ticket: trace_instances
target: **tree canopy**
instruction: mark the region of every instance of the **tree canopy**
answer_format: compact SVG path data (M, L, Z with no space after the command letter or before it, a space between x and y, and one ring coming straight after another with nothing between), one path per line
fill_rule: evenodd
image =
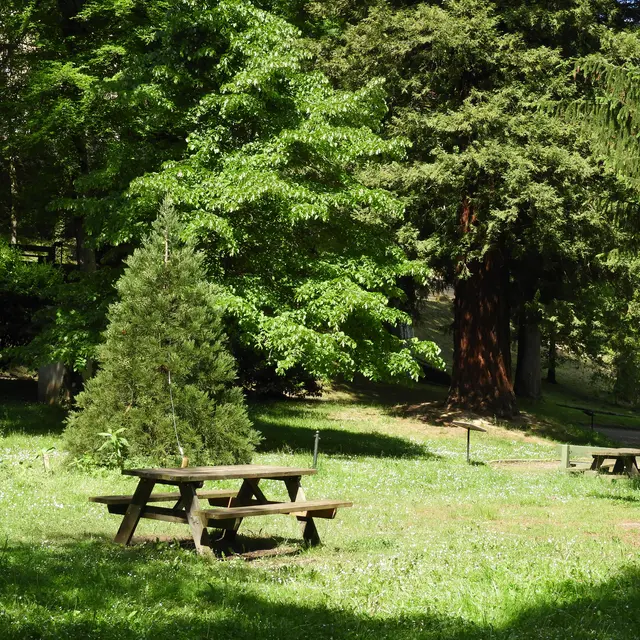
M385 76L390 95L387 132L406 137L413 143L406 162L388 164L379 174L379 182L410 199L409 214L420 234L419 254L456 288L452 403L509 414L515 407L510 356L510 320L520 325L521 353L540 354L540 334L530 331L540 323L546 305L572 296L584 282L600 277L605 270L604 253L633 245L634 239L601 200L634 199L623 182L603 169L580 128L553 108L586 98L583 87L572 80L576 57L601 52L617 29L625 29L634 8L611 3L568 2L566 10L556 10L541 3L470 2L463 0L447 3L373 3L363 16L359 5L334 4L333 20L343 20L343 31L326 35L325 67L336 80L348 88L363 77ZM316 12L330 12L331 5L316 5ZM522 378L520 387L527 396L529 387ZM529 350L525 343L533 338L537 343ZM524 371L532 369L523 359Z
M103 310L110 300L122 260L138 246L164 197L171 196L184 227L183 237L204 252L207 277L217 285L227 331L246 386L260 389L268 376L293 379L292 390L310 379L362 374L372 379L419 378L424 362L441 366L436 347L400 331L417 313L410 301L441 285L455 289L454 356L450 403L509 415L516 410L515 395L540 397L540 343L545 335L596 355L608 349L619 362L635 340L632 321L613 321L634 307L637 190L638 5L610 0L572 0L562 3L453 0L446 2L387 0L270 1L66 0L25 3L3 0L0 85L10 95L0 120L0 206L8 240L24 238L75 245L73 259L83 273L67 280L42 316L51 318L39 345L64 343L64 348L33 348L45 358L61 356L77 368L90 361L104 324L104 312L82 313L99 288ZM601 317L615 339L605 346L604 332L583 330L595 302L616 311ZM512 326L517 328L519 360L514 372L511 361Z
M430 343L400 340L390 329L410 319L389 301L404 296L396 284L399 277L411 277L424 284L430 273L423 263L410 259L402 244L403 204L388 191L367 185L358 173L370 163L404 154L405 142L383 139L378 132L386 109L381 81L373 81L353 91L335 91L321 72L312 69L298 30L281 18L244 0L205 3L128 3L96 1L51 8L61 25L44 60L32 59L25 96L43 107L33 112L30 138L42 140L67 170L65 186L48 204L78 243L77 260L91 272L95 259L90 250L138 242L160 200L169 193L186 225L185 236L196 240L206 252L209 276L223 287L228 320L235 341L281 374L300 366L313 376L362 374L377 379L420 374L416 356L437 363L437 349Z

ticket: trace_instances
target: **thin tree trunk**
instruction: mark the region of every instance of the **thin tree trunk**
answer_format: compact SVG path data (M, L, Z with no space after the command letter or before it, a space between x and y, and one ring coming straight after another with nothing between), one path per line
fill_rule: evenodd
M76 258L78 265L82 271L88 272L92 272L96 271L96 262L95 251L86 245L86 236L83 223L83 219L80 216L74 219L76 243Z
M524 311L520 318L518 336L518 356L514 388L517 396L538 400L542 397L541 380L542 370L540 353L541 345L541 333L539 325L534 318L528 317Z
M10 232L10 245L17 245L17 234L18 228L17 209L18 187L15 163L14 158L9 158L8 165L10 188L10 223L11 227Z
M556 340L555 336L555 332L553 329L550 334L549 341L548 368L546 382L553 384L557 384L556 374L557 354Z
M471 275L465 278L459 278L455 285L454 316L454 347L452 381L448 401L449 406L479 411L489 411L501 417L509 417L517 412L516 400L511 381L510 328L509 320L510 316L508 295L509 272L499 251L491 250L483 259L467 265ZM466 200L462 208L461 221L463 230L468 230L473 222L473 212L470 204Z

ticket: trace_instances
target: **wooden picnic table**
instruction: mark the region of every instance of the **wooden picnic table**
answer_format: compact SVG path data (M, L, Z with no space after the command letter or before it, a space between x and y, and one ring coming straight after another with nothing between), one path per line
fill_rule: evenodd
M620 474L624 472L630 477L636 477L640 475L640 471L637 464L636 457L640 455L640 449L594 449L591 453L593 459L590 470L599 471L606 460L614 460L615 462L611 471L614 474Z
M141 518L188 524L197 550L201 554L210 553L210 537L207 526L223 530L222 540L232 541L243 519L250 516L281 514L291 514L296 516L301 525L304 541L312 545L320 544L320 538L313 518L334 518L338 508L352 506L351 502L340 500L323 500L307 501L301 485L302 476L315 474L317 469L258 465L235 465L182 468L132 469L124 470L123 474L139 477L138 486L132 496L97 496L89 498L90 501L107 504L110 513L120 514L124 516L114 541L125 545L129 544ZM264 479L283 481L291 501L281 502L268 500L258 485ZM243 480L239 490L201 490L205 481ZM178 492L152 493L156 484L178 486ZM200 499L206 499L214 509L201 509ZM153 506L158 502L175 502L172 508Z

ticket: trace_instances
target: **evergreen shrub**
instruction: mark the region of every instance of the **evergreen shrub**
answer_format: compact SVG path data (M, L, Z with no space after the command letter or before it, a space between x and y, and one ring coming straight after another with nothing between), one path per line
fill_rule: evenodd
M249 462L260 435L250 425L241 389L233 383L236 378L235 363L227 348L221 325L221 311L217 302L216 287L205 280L202 254L180 241L181 226L170 204L165 202L149 236L127 261L127 269L117 284L119 301L110 306L105 340L98 351L99 371L77 398L77 407L69 416L66 429L66 445L72 456L93 455L99 460L106 455L99 449L105 440L99 434L124 428L123 434L128 444L126 455L153 464L174 465L181 460L181 447L192 464L232 464Z

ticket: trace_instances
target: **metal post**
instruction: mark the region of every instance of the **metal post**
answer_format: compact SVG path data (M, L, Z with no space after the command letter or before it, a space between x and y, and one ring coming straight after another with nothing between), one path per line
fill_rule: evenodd
M319 430L316 430L315 435L314 449L313 458L313 468L317 468L317 463L319 444L320 434Z
M467 450L466 457L467 463L470 463L470 429L467 429Z

